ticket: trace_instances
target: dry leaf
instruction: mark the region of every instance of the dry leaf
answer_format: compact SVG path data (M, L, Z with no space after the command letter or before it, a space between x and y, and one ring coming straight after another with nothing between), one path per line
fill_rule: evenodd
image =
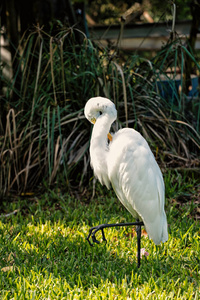
M0 270L4 272L13 271L14 270L14 266L7 266L5 267L4 267Z

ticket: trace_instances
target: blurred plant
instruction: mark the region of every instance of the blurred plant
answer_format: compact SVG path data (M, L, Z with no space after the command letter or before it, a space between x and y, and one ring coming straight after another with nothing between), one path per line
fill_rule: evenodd
M1 95L0 126L0 187L2 195L16 189L19 193L32 190L44 180L50 185L60 182L70 188L74 187L83 189L93 175L89 166L89 157L88 152L91 127L85 119L83 113L83 109L87 100L91 97L99 95L112 99L115 103L118 110L118 120L113 128L128 126L133 127L140 131L150 143L157 159L165 166L186 166L195 167L199 166L199 131L200 108L198 101L188 100L183 90L179 91L174 83L177 67L181 70L181 79L184 75L184 59L186 55L192 56L186 48L176 41L168 45L149 62L136 55L131 55L127 61L122 63L116 52L112 50L99 48L83 35L84 41L81 46L76 44L74 34L78 29L66 28L58 32L56 36L50 36L39 27L26 38L23 38L19 46L20 53L20 60L17 56L17 67L14 71L12 80L7 79L1 71L0 76L1 84L4 88L4 94ZM173 97L162 92L164 87L162 76L166 77L173 92ZM18 96L17 102L11 101L13 92ZM19 89L15 89L15 80L19 80ZM169 76L165 71L170 69L173 76ZM195 67L199 70L199 66L194 58Z

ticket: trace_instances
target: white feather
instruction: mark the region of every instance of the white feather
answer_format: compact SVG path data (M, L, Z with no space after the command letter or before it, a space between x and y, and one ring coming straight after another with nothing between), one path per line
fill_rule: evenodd
M114 104L108 99L100 97L90 98L85 107L85 116L89 121L96 120L92 134L90 147L91 165L94 170L94 173L101 183L106 185L108 189L111 184L117 196L121 202L126 208L135 218L139 217L144 222L146 230L150 238L157 244L167 241L168 237L166 213L164 209L165 195L165 189L162 174L158 165L145 139L136 130L127 128L122 129L115 133L111 142L107 144L107 135L111 125L116 118L117 114Z

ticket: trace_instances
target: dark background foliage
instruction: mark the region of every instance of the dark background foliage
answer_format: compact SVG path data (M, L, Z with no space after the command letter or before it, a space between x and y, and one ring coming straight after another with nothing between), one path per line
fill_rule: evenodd
M87 100L94 95L106 96L114 101L118 110L118 120L112 130L128 125L140 131L149 142L156 157L162 168L199 168L199 130L200 108L198 97L188 97L188 89L192 84L187 79L188 64L195 75L199 74L198 54L192 47L192 40L197 33L191 36L188 45L183 44L179 38L169 40L160 51L147 59L135 53L122 53L118 47L99 47L88 38L88 29L86 18L89 13L95 23L119 22L121 14L131 7L131 2L116 1L111 3L107 1L93 1L73 3L69 1L1 1L1 14L2 36L8 37L12 66L2 61L0 71L1 92L0 113L0 151L1 158L0 179L1 193L5 195L10 191L22 192L33 189L40 183L46 182L50 185L59 184L72 190L84 190L93 176L90 168L88 151L91 126L84 118L83 109ZM138 3L141 12L131 22L141 22L145 19L143 13L146 9L150 16L156 20L157 1L145 1ZM158 16L165 9L165 17L170 16L171 5L167 2L158 8ZM188 12L189 6L182 8L179 0L176 7L182 11L178 14L182 19ZM181 91L177 88L175 79L178 75L181 79ZM199 25L192 12L189 17L194 21L194 29ZM4 75L5 67L9 68L10 76ZM168 88L164 85L163 81L168 81ZM94 14L99 11L101 18ZM197 5L192 0L191 5Z

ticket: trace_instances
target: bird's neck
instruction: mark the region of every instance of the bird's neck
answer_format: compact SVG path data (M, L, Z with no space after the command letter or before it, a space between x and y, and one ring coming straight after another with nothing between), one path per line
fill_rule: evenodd
M107 173L107 157L109 149L108 144L107 135L109 131L111 125L108 118L105 117L107 116L101 116L103 117L99 117L94 125L91 140L90 147L91 165L94 170L94 173L101 183L107 185L105 186L109 187L109 181Z
M92 133L91 142L91 146L94 146L97 150L97 148L101 148L101 152L104 148L104 146L106 150L107 146L107 136L109 132L111 124L110 123L109 119L106 115L104 116L99 117L94 125ZM102 146L103 148L102 150Z

